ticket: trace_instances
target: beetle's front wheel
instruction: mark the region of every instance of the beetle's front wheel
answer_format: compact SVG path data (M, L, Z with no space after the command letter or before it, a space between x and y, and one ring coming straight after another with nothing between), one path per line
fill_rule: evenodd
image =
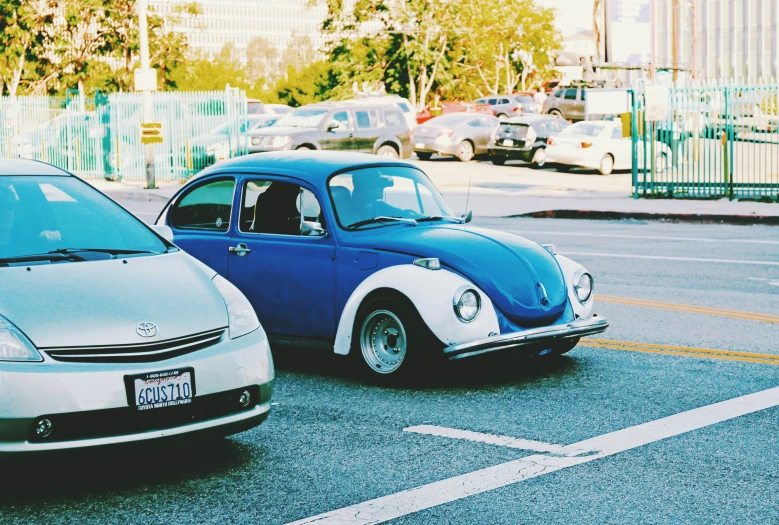
M361 368L374 380L385 383L410 378L422 370L428 339L424 324L416 311L402 300L392 297L378 297L368 301L360 308L356 317L352 351L359 362Z

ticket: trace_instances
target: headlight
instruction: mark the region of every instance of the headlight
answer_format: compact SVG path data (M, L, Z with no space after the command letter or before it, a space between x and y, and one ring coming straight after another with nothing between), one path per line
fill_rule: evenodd
M253 308L249 302L239 289L218 274L213 280L214 283L222 295L228 310L229 332L230 339L234 339L255 331L261 326Z
M583 273L576 281L574 285L574 290L578 300L582 303L585 303L591 297L593 290L593 277L588 273Z
M263 137L252 137L251 140L251 144L257 146L261 144L262 142Z
M278 147L283 147L287 145L290 141L292 137L286 136L273 136L270 141L270 146L275 148Z
M0 315L0 361L31 362L40 362L44 360L41 355L27 337L5 318Z
M481 300L479 295L475 290L464 287L456 292L453 300L454 310L458 318L463 322L467 323L472 321L478 316L481 306Z

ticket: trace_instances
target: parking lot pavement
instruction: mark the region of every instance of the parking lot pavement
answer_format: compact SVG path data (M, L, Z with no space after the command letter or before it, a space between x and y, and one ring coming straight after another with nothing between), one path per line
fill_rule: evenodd
M636 221L570 221L555 219L477 219L475 224L522 234L537 241L554 243L559 251L585 264L595 277L596 310L611 321L611 329L559 358L520 359L502 356L452 363L414 387L380 388L366 383L349 371L348 359L300 350L275 350L278 378L271 417L261 427L219 442L185 447L110 450L4 466L0 482L0 523L150 523L175 522L280 524L298 521L320 523L619 523L769 523L779 521L775 468L779 461L779 360L779 235L774 227L647 223ZM154 213L143 205L132 211Z

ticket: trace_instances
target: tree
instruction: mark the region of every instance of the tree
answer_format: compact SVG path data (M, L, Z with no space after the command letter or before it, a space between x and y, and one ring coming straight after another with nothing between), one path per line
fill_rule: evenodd
M246 75L249 81L258 88L265 88L270 83L275 82L282 74L282 65L278 50L268 41L261 37L254 37L249 41L246 51Z
M0 0L0 96L6 93L12 96L16 95L20 86L38 80L51 57L46 51L50 48L53 35L51 29L56 13L54 0L37 0L33 1L15 0Z
M554 14L552 10L537 6L533 0L515 0L498 10L488 3L472 0L459 0L457 14L458 22L468 29L458 35L456 48L452 56L458 65L460 77L480 95L514 91L520 81L524 85L528 75L538 70L544 70L551 66L551 52L559 48L560 36L554 26Z
M178 89L190 91L200 91L223 90L227 84L233 87L238 87L245 90L251 87L247 79L245 70L241 67L234 44L228 42L215 57L211 58L204 55L200 55L184 64L173 72L172 80Z

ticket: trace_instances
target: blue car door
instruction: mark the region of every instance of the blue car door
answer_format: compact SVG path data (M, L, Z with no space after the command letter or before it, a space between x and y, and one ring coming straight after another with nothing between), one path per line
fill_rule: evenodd
M228 276L228 248L230 241L230 225L236 182L234 177L211 178L193 186L180 196L175 201L167 211L165 222L173 231L175 244L223 276Z
M252 304L266 332L276 340L331 342L335 332L334 298L335 262L335 244L332 236L325 234L326 225L322 216L320 200L312 190L299 181L267 176L245 176L241 181L238 222L231 235L229 262L229 280L245 294Z

